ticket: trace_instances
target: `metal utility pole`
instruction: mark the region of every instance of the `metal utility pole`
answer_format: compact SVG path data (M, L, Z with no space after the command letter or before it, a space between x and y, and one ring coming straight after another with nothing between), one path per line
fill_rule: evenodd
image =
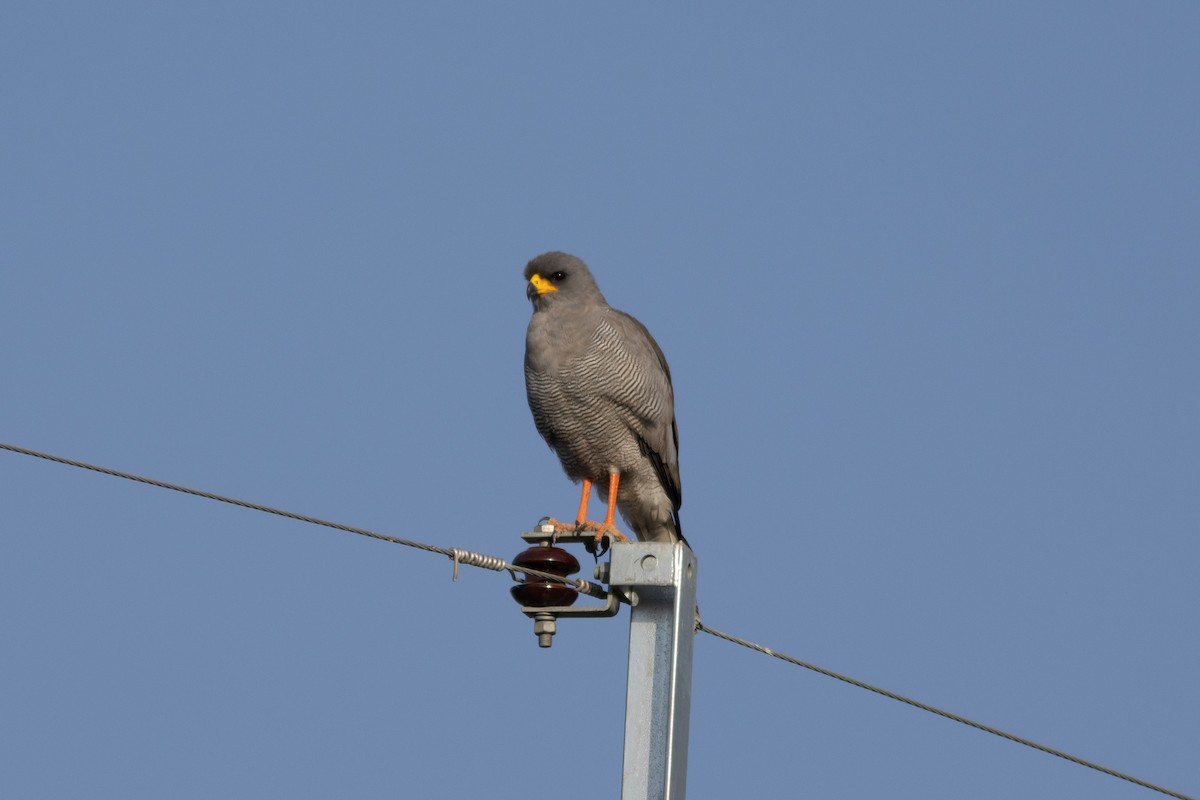
M681 800L685 799L693 648L695 631L697 560L687 543L621 543L611 543L611 560L596 567L596 578L609 585L606 592L591 584L579 590L608 601L604 606L573 607L577 591L558 583L529 575L511 591L523 608L524 613L534 619L540 647L551 647L558 617L599 617L616 615L623 601L631 606L622 791L621 800ZM593 541L591 534L558 534L549 526L522 537L536 545L516 557L512 563L564 576L579 571L579 562L556 543Z
M696 558L686 543L632 543L613 546L609 580L614 589L623 590L632 602L622 786L621 800L684 800L686 788L688 738L690 717L691 683L696 607Z

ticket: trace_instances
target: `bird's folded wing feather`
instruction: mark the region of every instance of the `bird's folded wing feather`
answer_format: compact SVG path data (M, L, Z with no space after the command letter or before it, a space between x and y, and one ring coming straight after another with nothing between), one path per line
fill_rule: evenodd
M681 502L681 486L678 463L678 435L674 412L674 398L669 367L661 350L645 326L634 317L614 309L608 318L620 334L619 339L631 358L639 380L643 381L647 391L642 395L653 400L629 403L628 398L613 398L628 405L636 416L635 432L643 449L653 464L663 486L677 509Z

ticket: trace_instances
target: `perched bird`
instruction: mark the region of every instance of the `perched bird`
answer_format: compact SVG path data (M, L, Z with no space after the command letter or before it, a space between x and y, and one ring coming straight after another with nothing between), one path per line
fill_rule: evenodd
M663 353L644 325L633 317L609 306L584 261L563 252L549 252L532 259L524 269L528 296L534 308L527 332L524 365L528 401L538 431L558 456L568 477L583 486L575 525L554 524L560 529L595 531L597 543L606 532L624 540L613 524L616 508L640 541L670 542L683 540L678 512L681 502L677 430L670 372ZM587 506L593 484L609 499L604 523L587 521Z

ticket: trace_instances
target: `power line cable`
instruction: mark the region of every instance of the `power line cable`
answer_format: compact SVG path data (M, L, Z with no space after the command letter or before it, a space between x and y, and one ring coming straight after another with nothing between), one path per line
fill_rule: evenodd
M1181 800L1195 800L1191 797L1053 748L893 692L799 659L780 653L770 648L712 628L698 622L696 629L716 637L852 685L982 731L1043 752Z
M607 591L583 579L572 579L531 568L514 565L501 558L458 548L447 548L397 537L358 527L335 522L171 483L81 461L0 442L1 449L103 474L270 514L447 556L454 561L454 579L457 579L458 565L463 564L498 571L519 572L566 585L591 596L603 599L608 597Z
M304 522L444 555L453 559L455 579L459 563L499 571L520 572L571 586L594 597L607 597L606 591L582 579L572 580L534 569L513 565L498 557L455 548L447 548L379 533L368 529L342 524L130 473L0 442L1 449L99 473ZM712 628L696 620L696 630L872 692L979 730L1040 751L1180 800L1196 800L1191 797L1050 747L816 665L778 652L770 648Z

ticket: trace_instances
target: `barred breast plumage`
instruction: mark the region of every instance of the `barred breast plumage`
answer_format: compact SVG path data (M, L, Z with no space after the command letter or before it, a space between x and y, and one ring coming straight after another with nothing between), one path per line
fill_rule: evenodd
M618 476L617 507L631 529L642 541L672 541L682 538L678 515L681 497L678 463L678 441L669 368L656 342L640 322L608 305L583 261L563 253L548 253L531 261L525 271L535 309L527 332L525 371L528 400L538 431L557 454L567 475L574 481L589 480L607 494L611 475Z

